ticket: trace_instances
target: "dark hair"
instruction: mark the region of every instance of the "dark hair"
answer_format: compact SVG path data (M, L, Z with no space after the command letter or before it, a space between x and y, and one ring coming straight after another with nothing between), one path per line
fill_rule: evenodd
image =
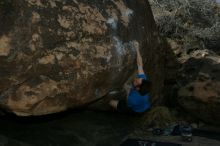
M143 79L141 85L139 86L140 90L139 88L139 93L143 96L150 92L152 84L151 81Z

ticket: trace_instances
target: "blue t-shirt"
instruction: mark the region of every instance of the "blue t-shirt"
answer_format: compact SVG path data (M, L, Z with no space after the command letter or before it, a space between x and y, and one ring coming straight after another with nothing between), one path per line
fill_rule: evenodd
M138 113L141 113L145 111L150 108L150 99L149 94L143 95L145 96L140 95L140 93L133 87L130 91L128 97L128 107L129 107L134 111ZM147 80L147 76L146 78L145 74L139 74L138 73L137 78L142 78Z

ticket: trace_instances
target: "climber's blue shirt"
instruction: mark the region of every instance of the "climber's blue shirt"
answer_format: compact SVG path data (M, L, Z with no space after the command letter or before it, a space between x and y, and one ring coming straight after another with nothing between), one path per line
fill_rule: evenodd
M145 111L150 108L150 99L149 94L143 95L145 96L140 95L140 93L133 87L130 91L128 97L128 107L130 107L134 112L141 113ZM137 78L142 78L147 80L147 76L146 78L145 74L139 74L138 73Z

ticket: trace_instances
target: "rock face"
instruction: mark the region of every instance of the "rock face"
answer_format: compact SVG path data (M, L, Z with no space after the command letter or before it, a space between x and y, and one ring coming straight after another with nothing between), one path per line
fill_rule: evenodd
M220 58L219 56L213 57L215 56L208 56L208 55L204 58L192 58L187 61L184 65L184 69L182 73L180 75L182 76L178 79L183 82L180 84L184 85L179 89L178 94L178 102L184 109L200 119L210 123L212 123L216 125L219 125L220 118L220 67L219 62L220 64Z
M220 29L220 8L215 1L205 0L191 0L186 3L185 1L179 0L158 1L150 0L154 16L155 19L161 33L166 36L171 48L172 56L167 56L165 70L166 70L165 79L165 99L168 104L173 107L181 107L180 109L193 117L215 125L220 125L220 55L219 51Z
M153 17L148 2L141 0L129 0L125 1L121 0L107 0L103 1L75 0L71 1L55 0L50 0L46 1L40 0L4 0L0 2L0 98L0 104L2 108L22 116L33 115L40 115L58 112L71 108L82 106L101 97L113 89L122 87L123 84L136 68L136 54L132 44L137 40L141 47L141 51L148 75L154 84L152 94L153 100L160 96L163 85L163 42L158 35Z

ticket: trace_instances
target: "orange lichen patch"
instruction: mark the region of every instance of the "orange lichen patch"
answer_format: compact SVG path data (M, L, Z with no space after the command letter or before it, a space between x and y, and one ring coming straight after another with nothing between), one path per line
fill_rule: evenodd
M81 42L86 43L94 42L94 38L90 37L86 38L82 38L81 41Z
M107 62L108 61L110 60L112 56L109 46L96 46L96 50L95 57L98 58L106 58Z
M111 17L112 18L117 21L118 21L117 10L112 8L108 9L106 11Z
M31 5L41 7L46 7L42 4L41 0L25 0Z
M16 59L18 61L22 61L20 60L26 61L30 59L32 57L29 55L25 55L27 54L20 52L22 53L17 54Z
M32 35L32 40L35 42L39 40L40 38L39 34L36 33Z
M55 1L53 0L49 0L49 1L51 8L55 8L57 6Z
M56 47L54 50L54 52L60 52L65 53L65 54L70 52L71 50L65 46L60 46L62 47Z
M44 100L37 105L32 111L32 115L44 115L50 113L55 113L66 110L67 109L67 105L65 105L61 102L57 101L58 102L54 103L56 100L55 100L52 98L48 99L50 98L48 98ZM19 114L21 113L17 113L15 114Z
M70 20L64 16L58 15L58 20L57 21L59 22L60 26L67 29L68 28L72 25L73 21L74 20Z
M68 46L66 47L70 48L74 48L79 51L82 52L84 52L85 50L89 50L87 49L91 47L90 46L89 43L85 42L83 43L69 42L65 44Z
M106 21L106 20L102 15L97 8L93 8L89 6L83 4L79 4L79 11L84 14L86 14L86 16L92 20L101 21Z
M59 52L57 52L53 54L56 56L56 57L58 61L62 60L62 59L64 56L64 54Z
M47 55L49 56L44 56L44 57L39 59L39 63L42 64L54 64L55 62L55 56L51 54Z
M45 81L37 85L38 86L31 87L27 85L26 84L19 87L16 92L14 96L15 97L12 97L8 98L8 102L7 105L11 107L13 107L14 110L24 110L24 111L29 109L34 105L48 97L53 97L60 92L61 92L58 88L58 86L56 82L52 80L49 79Z
M58 15L58 21L61 27L66 28L66 29L69 28L73 27L74 23L74 21L82 20L82 27L83 31L88 33L91 34L104 35L107 29L106 23L105 25L106 20L97 8L93 8L87 5L80 3L78 8L68 5L63 6L62 9L63 11L68 12L69 15L68 16ZM69 39L69 38L70 37L66 38Z
M96 46L96 57L104 57L105 56L108 49L106 47L102 46Z
M65 44L68 46L66 47L71 48L77 48L81 45L75 42L69 42Z
M0 56L8 56L8 55L10 52L11 47L10 42L11 42L11 38L8 37L4 35L0 38Z
M64 34L68 37L75 37L76 36L75 32L71 31L69 32L65 32Z
M83 26L83 30L91 34L96 34L101 35L105 34L106 30L107 30L107 26L105 24L106 20L103 16L99 11L97 8L92 8L89 6L87 6L83 4L79 4L79 12L85 16L81 16L81 17L85 17L87 21L84 21L82 25Z
M40 15L36 12L32 12L32 23L36 23L40 21Z
M181 89L179 93L182 96L190 97L194 97L194 98L199 100L203 102L207 102L212 101L212 98L217 98L218 96L218 91L217 91L218 89L213 88L214 84L209 81L203 82L199 81L195 81L197 82L194 82L188 85L184 88ZM217 85L216 87L218 87Z
M116 5L119 10L121 14L121 19L124 25L127 27L129 23L129 18L132 13L133 15L133 11L126 6L124 2L120 0L121 1L113 1L115 5Z
M66 58L65 58L59 62L60 66L62 67L65 72L65 70L76 69L80 69L81 65L82 64L80 60L72 60L72 58L68 57Z
M29 43L29 47L31 50L32 51L36 51L36 47L32 42L31 40Z
M72 11L74 7L66 5L67 6L63 6L62 9L62 10L72 12Z
M207 102L211 100L210 98L214 98L218 97L218 94L216 90L212 87L208 86L208 84L212 84L213 83L205 82L197 82L195 83L194 84L194 89L193 96L197 98L198 99L199 99L204 102Z
M29 47L31 50L32 51L36 51L37 48L42 46L41 38L39 34L35 33L32 35L32 38L29 42Z
M83 26L84 29L83 30L91 34L95 34L100 35L106 34L105 33L107 29L107 27L99 27L99 24L96 22L87 23L89 22L83 22L82 26Z

